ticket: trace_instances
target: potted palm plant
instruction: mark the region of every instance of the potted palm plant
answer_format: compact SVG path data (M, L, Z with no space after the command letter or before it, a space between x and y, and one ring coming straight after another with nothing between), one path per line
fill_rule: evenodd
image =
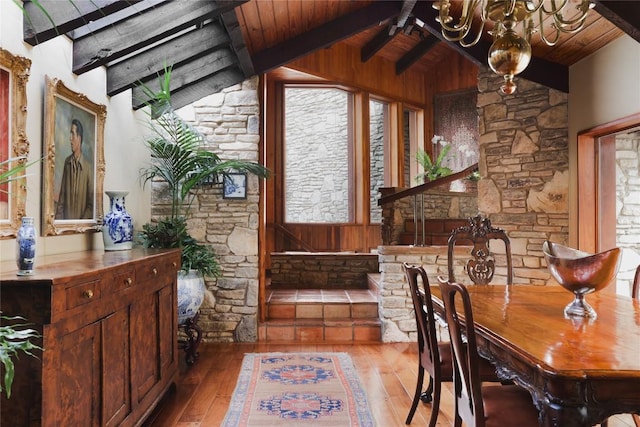
M198 192L200 183L210 181L233 172L245 172L264 178L268 177L268 169L257 163L238 160L223 160L215 153L204 148L204 136L178 115L171 106L170 85L171 67L165 67L163 76L159 79L159 91L155 92L144 84L142 88L147 98L151 136L145 141L151 153L151 163L140 172L143 185L152 181L162 182L166 185L171 204L169 214L160 220L145 224L141 234L143 246L161 248L182 248L182 268L178 280L178 315L180 325L196 314L204 297L204 277L216 278L220 272L217 258L211 246L199 242L189 234L187 219L191 205Z

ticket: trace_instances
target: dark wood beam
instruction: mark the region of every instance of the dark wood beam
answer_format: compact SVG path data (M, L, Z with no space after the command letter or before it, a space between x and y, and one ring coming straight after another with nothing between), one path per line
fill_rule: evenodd
M171 76L171 92L173 101L173 93L180 90L183 87L191 85L199 81L218 74L225 70L232 69L239 69L237 59L235 54L230 47L226 46L206 55L185 63L178 64L173 66ZM143 106L147 100L141 86L137 85L132 88L132 97L134 106ZM215 92L202 92L200 98L209 95ZM145 82L154 91L153 83Z
M398 16L401 10L402 2L394 1L378 1L351 13L347 14L270 48L264 50L253 55L254 71L258 74L264 73L320 49L324 48L391 18Z
M164 69L164 65L178 66L184 62L191 61L205 55L222 46L229 46L230 40L223 26L217 19L200 28L197 28L124 60L107 66L107 95L112 96L137 85L138 81L148 82Z
M238 21L235 9L221 15L222 22L226 29L231 41L231 45L237 56L241 69L245 75L247 77L255 75L255 72L248 49L245 43L241 28Z
M74 41L73 50L73 70L74 74L80 74L128 55L168 37L172 37L192 26L199 25L232 9L240 2L230 1L215 1L191 0L189 1L171 1L133 16L126 20L92 33Z
M441 42L438 38L431 36L421 41L402 57L396 62L396 73L397 75L401 74L417 61L425 54L439 43Z
M640 42L640 2L634 1L608 1L596 0L594 10L602 16L622 30L636 41Z
M130 18L135 15L140 14L149 9L157 7L163 3L172 0L141 0L136 4L96 20L91 21L86 24L66 34L74 40L78 39L100 30L106 27L114 25L119 22Z
M361 61L365 62L372 58L372 57L388 43L391 41L397 32L391 33L391 25L387 25L385 28L380 31L368 42L362 47L361 52Z
M26 0L22 3L24 8L23 27L23 40L33 46L51 39L59 35L64 34L87 24L91 21L97 20L138 3L141 0L78 0L74 1L44 0L32 1Z
M418 2L413 9L413 14L418 18L424 22L426 30L433 35L443 41L467 59L479 66L488 67L487 62L488 53L491 43L485 40L480 40L475 46L464 48L458 43L447 41L442 34L440 26L436 19L438 12L431 7L431 2ZM568 93L569 89L569 71L567 66L549 61L539 57L532 57L529 66L520 74L516 78L521 77L557 90Z
M240 83L246 79L243 73L238 67L232 67L210 75L203 79L188 85L178 85L171 93L171 102L174 109L178 109L188 105L202 98L211 94L217 93L230 86ZM133 109L140 109L146 105L133 98ZM172 71L172 86L173 88L174 73Z

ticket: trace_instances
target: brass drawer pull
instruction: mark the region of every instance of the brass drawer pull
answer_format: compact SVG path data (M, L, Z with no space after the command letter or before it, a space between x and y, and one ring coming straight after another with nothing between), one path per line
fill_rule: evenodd
M157 275L158 271L156 268L153 268L152 271L154 275Z
M85 290L83 293L83 297L89 299L93 298L94 294L92 290L88 289L90 290Z
M133 281L131 278L127 278L126 281L127 285L131 286L130 285L134 282Z

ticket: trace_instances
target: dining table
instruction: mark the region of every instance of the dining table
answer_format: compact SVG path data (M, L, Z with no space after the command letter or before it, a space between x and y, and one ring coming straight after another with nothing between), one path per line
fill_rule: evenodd
M479 353L493 363L499 376L505 380L511 380L529 391L540 414L540 426L551 427L593 426L602 422L612 415L623 413L640 413L640 301L624 296L603 292L588 294L586 298L597 314L597 318L565 317L563 309L575 296L560 286L552 285L476 285L468 286ZM445 313L439 286L430 286L435 313L441 316Z

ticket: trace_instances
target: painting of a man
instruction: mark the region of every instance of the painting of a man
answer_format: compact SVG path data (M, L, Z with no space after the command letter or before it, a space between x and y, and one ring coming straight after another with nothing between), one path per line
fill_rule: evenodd
M65 159L56 209L56 219L89 219L93 218L93 205L94 193L93 170L91 163L83 156L84 130L82 123L79 119L73 118L71 122L69 133L69 139L71 150L71 154Z

